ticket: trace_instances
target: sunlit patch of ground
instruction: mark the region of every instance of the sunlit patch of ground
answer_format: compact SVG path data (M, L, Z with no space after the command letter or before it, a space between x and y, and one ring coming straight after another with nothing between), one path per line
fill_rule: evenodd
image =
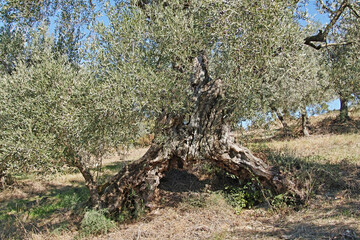
M360 134L354 134L332 135L317 135L295 139L290 141L272 141L265 144L273 150L280 151L288 151L292 152L297 155L302 157L315 156L321 156L324 161L329 161L332 163L338 163L344 160L347 161L360 164Z

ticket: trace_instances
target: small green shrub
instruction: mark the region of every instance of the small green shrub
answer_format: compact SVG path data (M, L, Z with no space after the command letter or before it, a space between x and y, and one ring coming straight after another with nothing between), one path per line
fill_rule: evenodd
M269 199L269 201L271 205L273 210L276 209L283 209L288 207L289 206L296 206L296 199L287 193L283 194L280 194L273 197Z
M105 216L109 212L105 209L102 210L91 210L86 212L84 217L82 221L81 222L81 235L84 236L92 235L105 234L110 230L115 228L116 227L116 223Z
M247 183L241 186L236 186L230 185L225 187L225 195L230 205L235 208L236 213L239 214L243 208L250 208L259 203L263 200L263 198L261 192L256 186L256 184L251 182L247 182Z

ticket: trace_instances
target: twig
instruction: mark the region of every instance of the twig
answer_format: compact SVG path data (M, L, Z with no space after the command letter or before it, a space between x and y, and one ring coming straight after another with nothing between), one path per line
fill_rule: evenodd
M360 10L359 12L353 4L348 4L348 6L355 14L359 19L360 16Z
M323 1L324 0L319 0L319 1L324 9L325 9L332 14L335 12L334 10L330 9L331 8L327 6Z
M28 235L28 232L25 227L21 220L15 215L14 215L16 219L20 224L26 235Z

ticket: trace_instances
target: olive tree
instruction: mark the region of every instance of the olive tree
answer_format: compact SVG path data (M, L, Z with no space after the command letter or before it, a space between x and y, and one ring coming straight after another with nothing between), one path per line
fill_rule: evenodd
M325 90L329 88L328 79L323 55L319 54L304 46L302 36L312 28L313 26L301 27L297 20L293 18L290 9L288 14L284 14L280 19L274 19L272 23L264 34L267 39L271 39L270 43L262 45L263 57L260 71L252 72L253 78L261 82L257 87L255 92L258 96L258 106L263 106L260 112L254 116L257 118L275 114L282 124L284 133L288 134L288 126L285 118L290 117L290 112L299 112L302 119L302 131L304 135L309 135L306 124L307 116L306 107L313 104L320 103L327 100Z
M330 74L332 87L333 90L340 99L340 109L339 120L343 122L350 119L348 112L348 107L349 101L354 100L359 96L360 90L360 81L359 77L360 69L360 62L359 55L360 53L357 48L353 48L353 46L339 46L329 51L329 62L328 66Z
M20 60L13 75L2 75L0 83L0 163L3 172L30 171L35 171L39 169L49 169L54 166L61 166L65 164L76 167L81 173L90 192L93 207L101 207L96 182L90 169L96 167L104 154L123 144L129 144L135 138L139 121L134 100L127 88L130 84L119 84L106 79L100 80L94 76L93 72L84 66L75 68L68 61L66 56L58 56L51 51L53 43L45 36L45 44L41 50L37 49L39 43L34 41L33 55L31 64Z
M133 80L137 85L130 90L138 100L138 107L145 116L156 120L155 133L155 140L145 155L137 161L121 171L108 182L100 187L101 200L111 213L117 214L137 202L150 202L164 173L171 168L190 168L194 162L207 160L243 179L255 177L272 191L279 193L291 188L292 184L282 176L280 172L252 154L248 149L237 144L231 130L241 117L258 113L259 95L256 90L260 87L262 80L255 76L261 76L263 64L271 59L282 45L290 44L286 31L281 32L271 31L273 23L285 15L293 17L295 1L226 1L201 0L197 1L120 1L114 6L108 5L109 26L100 23L97 28L96 50L93 56L103 77L116 80L124 78ZM279 39L276 44L272 44L275 39Z
M322 49L326 49L329 65L328 71L332 81L332 89L340 98L340 120L345 121L349 119L347 106L349 100L359 95L359 89L360 81L358 76L359 70L359 48L360 44L359 39L360 4L358 1L344 0L323 1L319 0L317 3L320 11L328 13L330 17L330 21L323 30L319 30L319 34L305 38L305 44L306 44L318 50ZM313 42L321 42L317 46Z
M360 90L360 80L359 76L360 70L360 42L355 40L360 39L360 17L355 15L350 13L344 14L339 25L335 26L331 36L339 42L348 43L335 46L327 51L328 61L328 69L330 73L332 85L332 88L340 100L340 113L339 117L340 121L345 121L350 119L348 113L348 102L359 96Z

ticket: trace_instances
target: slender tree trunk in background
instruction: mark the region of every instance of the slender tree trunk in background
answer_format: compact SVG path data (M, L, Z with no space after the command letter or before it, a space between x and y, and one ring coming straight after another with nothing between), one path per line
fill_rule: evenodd
M340 93L340 113L339 118L341 122L345 122L349 120L350 120L350 118L348 114L348 99L343 96Z
M157 192L157 187L165 172L173 168L190 169L193 164L200 161L209 161L242 179L250 179L255 177L268 189L275 193L280 193L285 191L293 184L282 176L278 170L269 166L262 160L254 156L248 149L237 144L228 124L223 116L225 116L223 99L222 84L221 80L212 80L209 76L206 56L202 55L195 58L193 62L194 74L192 74L190 83L194 105L189 122L185 123L182 116L175 116L164 114L160 122L164 126L160 136L167 139L158 142L154 141L147 153L137 161L124 168L109 181L97 189L101 197L101 201L111 214L115 216L125 210L136 212L137 203L147 204L153 199Z
M285 115L281 113L277 108L273 107L272 106L272 111L274 111L276 115L280 122L281 122L284 134L287 135L289 134L289 128L284 116Z
M306 110L301 114L302 124L302 132L305 137L311 136L310 135L308 129L308 119L307 115Z

